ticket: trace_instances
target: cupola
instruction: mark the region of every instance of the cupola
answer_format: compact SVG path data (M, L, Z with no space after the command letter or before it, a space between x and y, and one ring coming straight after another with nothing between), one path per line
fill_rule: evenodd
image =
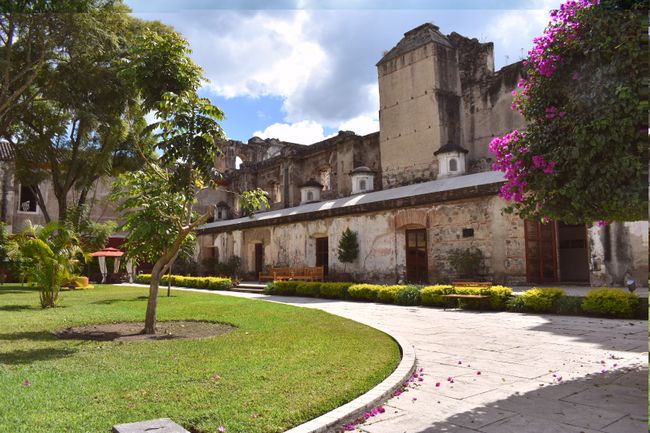
M469 151L458 144L448 143L439 148L434 154L437 158L438 162L438 179L462 175L466 173L466 155Z
M320 195L323 188L323 185L313 179L311 179L306 182L300 186L301 196L301 200L300 204L303 204L320 201Z
M352 194L364 193L374 191L374 180L375 172L366 166L361 166L352 170L350 173L352 184Z

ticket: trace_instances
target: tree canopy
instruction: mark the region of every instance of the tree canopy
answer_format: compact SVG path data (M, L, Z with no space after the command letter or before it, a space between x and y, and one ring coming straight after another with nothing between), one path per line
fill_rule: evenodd
M551 12L551 21L543 36L535 39L535 45L525 62L525 78L519 82L513 107L522 113L526 121L526 129L513 131L492 141L489 149L497 156L493 168L504 171L507 181L499 194L509 202L506 211L528 218L561 220L570 223L591 223L595 221L617 221L647 219L648 162L647 158L648 106L647 5L639 1L621 0L569 0L558 9Z
M143 21L130 16L128 8L120 1L86 0L65 6L66 2L42 1L27 1L0 14L0 34L3 44L0 48L0 66L5 82L17 84L4 86L0 96L0 137L16 143L16 164L18 181L32 188L46 219L66 220L71 192L76 192L76 206L83 206L94 183L100 177L138 168L143 162L142 150L154 141L144 116L155 108L167 92L195 91L201 81L201 70L189 57L189 46L182 36L160 23ZM58 215L48 215L39 183L50 180L58 203ZM38 59L33 58L35 48L40 53Z

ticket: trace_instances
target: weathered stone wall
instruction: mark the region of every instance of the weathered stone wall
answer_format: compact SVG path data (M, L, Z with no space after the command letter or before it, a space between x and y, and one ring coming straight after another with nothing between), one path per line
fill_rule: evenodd
M449 265L448 254L452 249L475 247L480 248L485 257L483 273L487 279L512 284L522 282L525 278L525 269L523 245L523 224L515 217L501 217L499 212L504 203L496 195L482 198L462 200L435 205L335 217L241 230L242 270L252 276L254 269L254 243L264 243L265 265L285 266L315 265L315 250L316 238L328 236L330 276L349 274L359 280L389 283L406 278L405 233L407 229L427 228L429 282L446 282L456 277ZM359 257L354 263L344 264L337 261L336 250L341 236L346 227L357 233L360 249ZM219 248L219 259L227 260L226 255L236 253L233 247L234 237L230 232L216 234L214 241ZM464 239L462 234L464 228L474 229L474 236Z
M588 234L590 258L589 262L591 286L613 285L622 285L627 272L636 280L638 285L646 286L648 281L648 221L637 221L635 222L614 223L604 227L593 226L588 229Z
M450 140L460 142L460 87L455 49L432 42L378 65L380 106L380 146L383 181L384 188L434 179L437 173L437 161L433 153Z
M522 63L517 63L504 67L494 75L478 76L471 76L462 83L463 89L463 146L469 150L468 159L469 172L490 170L490 162L492 158L488 148L489 142L496 136L503 135L515 129L522 129L525 125L524 120L518 111L511 109L513 98L512 91L516 89L516 85L521 76Z

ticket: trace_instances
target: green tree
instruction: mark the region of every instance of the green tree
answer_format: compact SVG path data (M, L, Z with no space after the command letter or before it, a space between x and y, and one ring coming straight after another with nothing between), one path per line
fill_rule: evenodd
M50 13L49 2L38 3L44 12L30 15L50 17L57 26L39 26L31 20L21 21L17 28L22 34L37 34L46 39L53 36L56 55L42 65L21 98L21 109L14 110L4 137L15 143L17 176L20 182L32 189L46 220L66 221L71 191L76 193L77 206L83 206L93 186L100 177L140 168L144 157L137 151L147 147L142 144L153 139L144 117L161 99L165 92L195 91L200 81L200 68L190 60L188 43L178 33L159 23L142 21L130 16L128 8L120 1L96 1L86 1L83 13ZM39 183L50 180L58 205L58 215L49 215ZM21 14L4 13L0 19L9 22ZM5 43L5 52L12 54Z
M29 224L16 238L16 252L25 262L22 268L26 280L39 289L41 308L55 307L59 300L59 293L61 286L67 282L74 274L75 270L79 263L79 258L85 258L78 238L75 233L60 224L52 222L43 226Z
M130 233L126 246L129 258L154 263L151 280L145 321L144 334L155 334L157 302L160 279L170 267L184 245L194 242L194 230L209 219L213 212L212 208L202 214L197 214L193 209L198 191L203 188L215 186L221 174L215 169L214 160L221 153L217 140L224 136L218 121L223 118L222 112L207 100L192 93L177 95L168 93L158 107L159 122L151 126L158 131L156 148L160 156L148 162L144 169L122 175L117 182L113 198L120 201L119 209L124 211L125 222L124 229ZM258 190L252 193L256 200L265 200L264 191ZM254 203L244 202L244 209L250 210Z
M351 231L348 226L342 234L338 244L337 251L338 260L345 264L354 262L357 258L359 253L359 247L357 237L357 233Z
M492 141L490 148L496 156L495 168L506 172L507 183L502 188L500 195L511 202L506 210L527 218L555 219L573 223L590 223L601 220L612 221L639 220L647 218L648 155L648 91L647 2L627 0L582 0L567 2L559 10L551 12L552 21L529 54L526 64L526 78L520 82L514 105L526 118L526 130L513 132Z

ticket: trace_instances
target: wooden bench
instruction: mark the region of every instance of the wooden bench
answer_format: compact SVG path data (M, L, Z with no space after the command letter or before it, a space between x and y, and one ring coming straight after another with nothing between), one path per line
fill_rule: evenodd
M443 298L448 299L476 299L481 300L480 304L479 305L482 311L482 307L485 300L489 300L491 296L485 295L480 295L458 294L449 294L447 295L442 295ZM446 310L447 306L445 305L442 309Z
M324 267L320 266L318 267L299 267L295 268L287 267L283 267L271 268L267 273L260 273L258 277L259 281L267 280L276 281L296 280L307 281L324 281Z
M479 304L479 309L482 310L483 305L485 301L490 299L490 295L482 295L460 294L448 294L441 297L448 299L476 299L481 301ZM489 282L463 281L456 281L451 284L455 288L490 288L493 283ZM443 308L446 310L446 306Z
M492 286L492 282L485 282L463 281L456 281L452 283L453 288L454 287L471 287L488 288Z

